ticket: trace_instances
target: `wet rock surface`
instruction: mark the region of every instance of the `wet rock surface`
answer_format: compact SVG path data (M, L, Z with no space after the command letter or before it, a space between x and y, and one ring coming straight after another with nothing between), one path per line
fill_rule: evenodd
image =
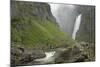
M79 42L81 43L77 43L75 46L71 47L65 47L67 48L62 47L64 48L58 47L60 48L55 48L56 53L54 54L53 58L56 58L52 61L54 62L46 63L43 64L49 64L56 63L54 64L61 63L67 63L80 62L95 61L95 47L93 43ZM37 62L33 60L37 59L46 57L45 52L47 50L43 51L45 50L33 49L26 49L22 47L18 48L20 47L12 47L11 52L11 62L12 66L16 66L19 65L17 66L22 65L36 65L39 64L37 65L41 64L41 62Z

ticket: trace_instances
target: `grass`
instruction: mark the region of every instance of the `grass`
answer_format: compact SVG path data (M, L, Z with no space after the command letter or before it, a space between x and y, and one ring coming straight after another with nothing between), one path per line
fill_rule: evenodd
M30 47L34 48L35 47L40 47L38 46L43 47L51 46L53 47L61 45L67 45L71 44L70 45L74 43L74 41L62 31L60 30L59 26L50 21L47 20L43 21L45 20L40 21L37 17L37 20L36 17L32 17L31 19L28 17L22 17L24 18L16 17L18 18L13 18L11 22L11 39L13 44L13 42L15 43L21 45L19 44L26 46L26 47Z
M75 42L68 36L66 36L68 35L64 33L66 32L61 31L60 28L56 22L50 11L50 6L48 4L44 3L43 4L41 3L31 3L25 2L13 1L11 2L15 4L12 4L13 9L11 10L15 10L12 15L11 20L11 41L12 45L20 45L25 47L34 48L49 48L53 47L52 48L62 45L71 45Z

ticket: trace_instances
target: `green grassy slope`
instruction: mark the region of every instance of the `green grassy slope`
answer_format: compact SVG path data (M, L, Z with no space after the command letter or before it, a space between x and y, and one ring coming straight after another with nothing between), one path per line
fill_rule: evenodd
M12 45L16 45L14 46L18 45L26 47L37 48L52 48L62 45L71 45L75 42L73 40L62 31L61 32L60 28L54 19L48 8L47 4L44 3L40 5L43 7L39 10L37 5L39 4L34 4L34 3L31 5L35 6L33 8L31 6L29 9L29 4L31 3L27 3L25 2L21 4L21 2L19 3L20 2L16 2L15 6L17 7L16 10L17 11L19 12L15 12L17 13L15 14L19 16L12 16L11 21L11 41ZM31 9L32 8L34 13L35 8L39 13L37 13L35 12L34 14L36 13L36 15L33 15L32 16ZM41 11L45 12L45 14L44 12L42 16ZM48 16L45 18L43 17ZM20 14L20 15L17 14L21 13ZM24 14L23 12L24 9ZM20 4L22 5L19 5ZM38 17L37 15L38 14ZM48 14L50 15L47 15Z

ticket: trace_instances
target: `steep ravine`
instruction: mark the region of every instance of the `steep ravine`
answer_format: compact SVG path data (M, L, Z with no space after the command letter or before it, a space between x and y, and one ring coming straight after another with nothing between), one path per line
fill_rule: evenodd
M67 35L64 31L63 32L59 26L59 25L54 17L51 12L50 5L46 3L35 2L17 1L11 1L11 65L12 67L16 66L31 65L45 64L59 63L79 62L89 61L93 61L95 60L94 53L94 44L90 43L82 42L77 43L68 36ZM48 54L52 56L53 57L47 58L46 60L42 60L46 62L44 62L42 63L39 61L34 61L37 59L41 59L45 58ZM47 59L51 59L50 58L53 60L48 61L48 63L46 61ZM49 53L51 52L52 54ZM53 50L53 54L52 52ZM90 44L92 45L89 45Z
M16 45L14 46L18 45L26 47L39 48L51 48L56 47L60 45L64 45L73 44L74 42L71 38L66 35L68 34L66 34L62 31L61 31L59 26L57 22L56 24L56 20L53 16L51 12L50 7L47 3L27 2L12 1L11 6L11 41L12 45Z
M77 27L79 26L78 25L78 24L75 24L77 18L81 13L81 16L82 14L79 28L80 29L76 31L76 36L75 34L76 38L73 39L76 39L78 41L83 41L93 43L95 43L95 6L91 5L79 5L65 4L50 4L52 12L56 19L58 23L62 29L64 31L71 37L73 38L73 33L76 27ZM77 25L75 28L74 26L76 25Z
M28 65L30 62L30 64L34 64L35 63L31 63L34 59L38 58L42 58L46 56L45 55L44 52L50 50L55 50L55 48L62 47L66 47L70 46L70 47L75 43L70 37L65 34L65 32L61 31L59 26L57 22L56 24L56 20L53 16L51 12L50 7L47 3L32 2L16 1L11 1L11 65L24 65L24 64Z
M81 22L79 30L77 33L76 38L76 40L81 41L90 42L91 43L95 43L95 6L78 6L77 9L78 13L82 14ZM85 10L84 11L84 9L85 9Z

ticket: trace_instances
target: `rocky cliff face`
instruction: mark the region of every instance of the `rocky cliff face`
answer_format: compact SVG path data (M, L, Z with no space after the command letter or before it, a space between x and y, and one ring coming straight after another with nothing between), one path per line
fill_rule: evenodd
M29 2L22 2L18 1L20 2L16 1L12 1L11 6L11 15L12 19L14 17L20 17L18 16L23 17L27 17L34 16L39 18L43 20L45 20L49 19L50 20L54 20L55 23L55 19L52 14L50 8L49 4L45 3Z
M33 48L37 47L37 48L41 47L39 48L44 48L48 47L49 48L53 48L54 46L66 44L71 44L74 42L62 31L61 31L59 26L56 22L56 21L51 12L50 7L47 3L32 2L16 1L11 1L11 41L12 45L23 45L27 47L31 47ZM39 46L40 45L42 46Z
M11 65L15 66L18 65L27 65L34 64L33 61L33 60L37 58L41 58L45 57L45 53L42 51L45 50L52 49L57 47L60 46L67 45L71 45L75 42L72 40L67 36L64 32L60 30L59 26L56 22L56 21L51 12L50 7L47 3L32 2L20 1L11 1Z
M95 52L94 43L93 45L89 45L92 43L84 43L86 42L80 43L82 42L78 43L74 42L71 38L66 35L65 32L61 31L59 26L56 22L56 21L51 12L50 7L47 3L32 2L16 1L11 1L11 64L13 67L19 65L17 66L24 65L32 65L39 64L39 62L36 62L33 60L46 57L45 52L51 51L55 51L58 52L59 56L57 56L53 62L49 62L52 63L62 63L77 62L92 61L96 60L95 59L94 55L95 57L94 50ZM62 49L63 50L63 48L67 50L64 51L61 51L60 54L58 49ZM45 62L44 64L46 64Z
M81 7L83 6L78 6L77 9L78 9L78 13L81 14L82 14L81 23L79 31L77 33L76 40L88 42L93 43L95 42L95 7L93 6L85 6Z
M55 5L55 8L58 8L56 9L55 9L54 10L54 6L50 6L52 7L52 11L56 18L59 24L63 31L64 30L71 38L74 30L74 28L75 22L77 17L81 14L82 15L81 20L81 22L79 30L76 34L77 34L75 39L79 41L94 42L95 40L95 6L83 5L77 5L63 4L59 4Z

